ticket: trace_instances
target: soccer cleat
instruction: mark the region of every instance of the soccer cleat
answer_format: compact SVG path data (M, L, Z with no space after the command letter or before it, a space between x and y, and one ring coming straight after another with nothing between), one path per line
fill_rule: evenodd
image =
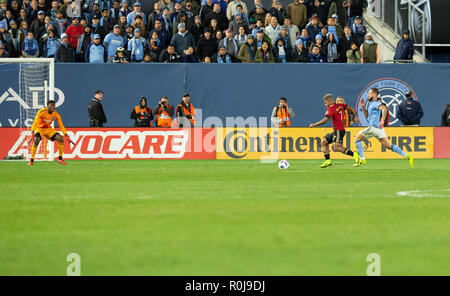
M62 164L63 165L67 165L66 162L62 159L58 159L58 163Z
M330 159L325 160L320 167L321 168L325 168L332 165L332 163Z
M359 161L352 166L357 167L358 167L362 165L364 165L368 162L364 159L359 159Z
M407 159L411 167L414 167L414 160L412 156L412 154L407 154Z
M359 153L358 152L354 152L353 157L355 161L355 165L356 164L360 161Z
M34 160L30 160L28 164L26 165L30 166L34 165Z

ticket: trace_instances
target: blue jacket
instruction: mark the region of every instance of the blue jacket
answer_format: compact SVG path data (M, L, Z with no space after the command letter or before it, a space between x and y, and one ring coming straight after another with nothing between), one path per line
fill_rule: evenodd
M105 38L103 42L103 44L107 49L108 56L113 57L115 56L117 48L119 47L123 47L124 45L124 38L120 35L116 35L113 33L109 33Z
M394 60L413 60L414 48L413 42L409 39L406 39L402 38L398 43L396 49L394 57Z
M100 44L96 45L94 42L87 47L85 55L85 60L90 63L105 63L107 60L107 51L104 45Z
M47 57L54 56L61 43L59 39L57 38L48 38L48 39L44 47L44 56Z
M138 39L135 38L137 37L133 37L133 38L129 40L127 50L129 51L130 55L131 61L135 62L139 62L143 60L144 58L145 51L147 50L148 46L147 40L145 38L141 37Z
M399 107L397 111L396 117L401 121L403 125L413 125L420 124L420 121L424 114L421 106L419 102L411 98L407 98L407 100L402 102Z
M312 53L310 53L308 57L309 61L312 63L325 63L327 62L327 58L321 54L315 55Z

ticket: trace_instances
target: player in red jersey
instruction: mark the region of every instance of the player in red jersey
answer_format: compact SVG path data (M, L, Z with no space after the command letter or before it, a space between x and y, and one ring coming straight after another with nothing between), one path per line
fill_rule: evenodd
M334 150L350 156L355 158L355 162L358 162L357 155L353 153L350 149L343 147L343 140L346 133L345 130L345 125L344 121L345 111L346 110L353 115L355 122L359 124L359 120L355 111L351 106L345 104L339 103L335 103L334 100L333 95L329 94L326 94L323 99L324 103L327 108L327 110L323 119L315 123L310 124L311 128L316 126L323 125L331 119L332 120L333 132L328 134L324 136L321 142L322 151L324 152L325 162L319 167L324 168L333 165L330 159L329 148L329 144L333 143L331 144Z

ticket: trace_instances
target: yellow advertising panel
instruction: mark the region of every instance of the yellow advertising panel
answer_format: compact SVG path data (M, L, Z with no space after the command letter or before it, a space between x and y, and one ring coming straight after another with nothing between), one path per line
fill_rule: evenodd
M321 148L321 139L328 133L332 132L332 128L217 128L216 142L217 148L217 159L320 159L324 157ZM433 158L433 127L392 127L385 130L392 143L397 145L406 152L411 152L415 158ZM372 138L364 143L365 157L369 159L382 158L387 159L402 158L397 154L384 148L376 138ZM354 140L357 133L363 129L363 127L355 127L346 129L346 135L344 139L344 146L356 152ZM338 152L331 151L331 157L335 159L350 159L349 157Z

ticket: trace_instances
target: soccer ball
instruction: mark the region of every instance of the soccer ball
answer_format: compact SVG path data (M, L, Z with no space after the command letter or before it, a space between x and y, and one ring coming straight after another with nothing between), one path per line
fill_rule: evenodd
M281 169L287 169L289 168L289 164L288 161L284 160L280 160L278 164L278 167Z

